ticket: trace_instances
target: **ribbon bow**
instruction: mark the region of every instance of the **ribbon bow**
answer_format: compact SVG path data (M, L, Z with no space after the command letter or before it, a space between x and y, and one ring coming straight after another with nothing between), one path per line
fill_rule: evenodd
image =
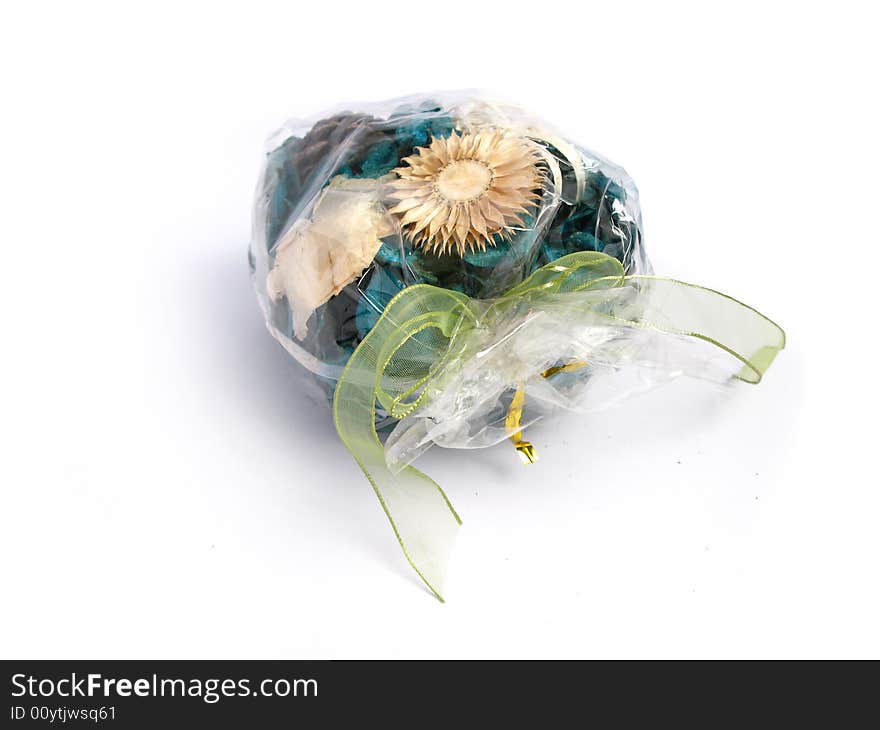
M375 426L377 401L393 418L404 419L441 396L453 376L485 352L487 338L509 337L534 312L553 312L574 327L607 328L611 341L617 332L644 330L680 338L695 338L709 343L742 363L734 377L756 385L786 341L783 330L757 311L719 292L674 280L650 276L626 276L620 261L599 252L581 252L564 256L539 269L500 298L490 301L474 300L459 292L421 284L407 287L392 299L380 318L349 359L335 390L333 409L337 432L371 483L409 563L439 601L448 557L461 521L442 489L426 475L409 465L392 472ZM561 358L547 352L547 365L534 372L548 378L557 372L574 369L575 365L548 366ZM506 385L517 391L512 406L522 409L522 384L530 373L519 373ZM520 438L519 414L507 420L508 436Z

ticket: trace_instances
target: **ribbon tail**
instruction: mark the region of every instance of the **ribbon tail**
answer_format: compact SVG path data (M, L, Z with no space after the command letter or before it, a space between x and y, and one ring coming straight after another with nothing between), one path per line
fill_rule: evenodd
M443 603L442 591L448 563L461 521L442 489L434 481L418 470L408 466L397 475L393 475L387 468L378 464L373 464L368 468L359 457L355 456L376 494L407 560L434 596Z
M740 361L742 367L733 377L752 384L759 383L779 352L786 346L785 332L774 322L753 308L721 292L676 280L649 276L626 276L626 282L636 284L640 289L638 320L640 325L700 339L718 347Z
M402 397L429 377L430 365L436 363L442 337L435 342L429 335L432 328L447 329L460 319L460 315L444 317L425 316L424 297L431 297L431 292L451 305L459 304L462 297L424 286L407 288L391 301L379 321L351 356L337 384L333 403L334 421L338 435L360 466L373 488L407 560L435 597L443 602L442 591L447 565L461 521L442 489L432 479L413 467L407 466L395 473L387 465L385 449L375 429L376 402L393 400L382 387L393 387L395 395ZM401 359L410 367L395 375L389 363L399 352L409 354ZM398 417L414 406L417 400L409 405L388 403L389 412ZM420 375L412 368L414 352L426 369Z
M755 384L755 372L763 378L763 375L773 362L778 354L784 346L784 341L780 340L780 344L763 346L756 351L735 377L746 382Z
M392 473L386 464L383 446L375 431L373 407L369 406L370 413L363 417L364 397L373 396L358 392L356 386L344 377L339 381L334 399L334 420L341 439L363 471L373 488L407 560L434 596L443 602L442 592L447 565L461 521L442 489L431 479L413 467L407 466L397 474ZM356 418L358 409L362 418ZM353 397L357 398L357 409Z

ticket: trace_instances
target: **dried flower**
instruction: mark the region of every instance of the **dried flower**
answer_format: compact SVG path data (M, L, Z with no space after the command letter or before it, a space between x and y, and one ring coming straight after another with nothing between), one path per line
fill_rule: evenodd
M380 204L379 195L383 180L372 179L362 180L340 177L334 178L319 197L310 220L301 220L282 237L275 252L275 266L268 275L267 289L275 301L286 296L291 309L294 334L301 341L308 334L308 319L317 308L339 292L370 265L381 243L381 237L393 233L393 223Z
M419 147L416 154L403 159L405 166L394 169L399 178L390 183L394 191L389 196L400 202L389 211L397 216L405 234L417 245L434 254L447 253L453 250L460 254L494 245L494 237L509 238L515 225L524 226L521 215L531 212L539 198L543 179L539 165L540 157L533 143L526 139L491 130L459 135L454 132L448 138L433 138L428 147Z

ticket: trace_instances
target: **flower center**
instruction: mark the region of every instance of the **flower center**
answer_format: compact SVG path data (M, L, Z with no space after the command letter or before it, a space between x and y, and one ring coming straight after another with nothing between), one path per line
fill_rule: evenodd
M461 202L480 197L488 188L492 178L492 172L484 162L472 159L464 159L451 162L443 168L437 177L435 188L440 195L452 202Z

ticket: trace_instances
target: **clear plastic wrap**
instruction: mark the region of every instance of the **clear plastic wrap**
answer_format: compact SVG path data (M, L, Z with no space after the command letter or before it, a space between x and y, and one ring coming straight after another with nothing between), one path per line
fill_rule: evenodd
M463 93L413 97L357 110L340 110L308 123L289 123L272 139L257 194L249 265L270 332L296 360L315 374L333 400L336 429L372 483L411 564L438 598L448 549L459 520L441 489L409 464L432 444L455 448L483 448L511 438L525 463L537 458L522 430L558 409L594 410L683 374L722 383L734 377L756 383L785 340L779 327L738 301L707 289L653 276L644 250L637 188L622 168L568 140L539 119L518 108Z
M543 122L514 107L493 104L465 95L448 94L409 98L375 105L363 111L336 111L316 121L290 122L273 137L256 197L251 263L260 302L272 333L301 364L324 379L337 380L349 356L395 294L410 284L426 283L454 289L481 300L499 296L540 266L575 250L600 250L622 261L628 273L647 273L651 270L641 244L641 220L636 187L623 169L566 141ZM484 129L503 129L534 141L542 160L541 172L546 180L541 201L522 220L507 227L510 237L485 251L470 251L463 256L426 254L405 235L398 217L387 212L400 202L389 197L388 183L404 159L435 138L443 139L452 134L472 134ZM333 263L317 260L333 251Z

